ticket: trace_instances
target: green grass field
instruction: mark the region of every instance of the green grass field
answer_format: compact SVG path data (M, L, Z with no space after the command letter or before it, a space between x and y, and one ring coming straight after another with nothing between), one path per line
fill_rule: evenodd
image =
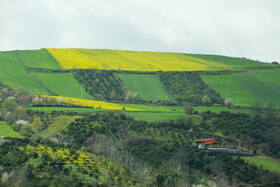
M81 98L81 86L77 81L72 75L71 73L42 73L32 72L32 75L36 77L41 82L51 91L58 95L63 96L65 96L77 98ZM83 88L83 99L93 99L92 95L91 97Z
M128 90L134 93L139 93L142 99L148 101L157 100L161 101L170 100L167 93L163 87L160 82L154 74L119 74L125 85Z
M216 62L221 63L228 66L235 67L232 69L243 69L249 67L257 67L255 66L262 67L266 66L273 67L277 66L270 63L265 63L253 60L242 58L231 57L225 56L214 55L196 54L186 54L187 56L191 56L197 58L205 60L215 61Z
M14 89L21 89L26 90L33 94L49 94L49 92L42 87L32 76L28 74L22 65L21 65L16 57L15 52L0 52L0 79L4 84L8 85Z
M256 167L260 167L262 165L264 169L266 169L272 172L276 171L276 172L280 174L280 163L278 162L273 161L262 158L250 157L241 157L243 160L248 161L249 161L249 163L258 166Z
M11 127L11 126L2 121L0 121L0 137L4 137L2 136L9 137L24 138L24 136L22 136L17 132L14 131Z
M227 75L202 76L203 80L214 89L218 91L222 96L224 98L228 98L232 99L235 105L245 106L249 106L256 101L261 101L265 106L271 101L275 107L280 107L280 96L279 98L280 92L280 70L256 70L252 71Z
M54 69L62 69L61 67L49 53L48 51L44 49L39 49L41 50L22 50L16 51L17 54L20 59L25 66L35 68Z

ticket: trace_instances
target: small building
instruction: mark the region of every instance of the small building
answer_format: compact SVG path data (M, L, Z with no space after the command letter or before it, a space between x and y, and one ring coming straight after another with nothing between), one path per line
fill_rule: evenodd
M194 142L195 146L199 148L200 149L206 149L209 144L212 144L216 142L216 139L214 138L210 139L206 139L196 140Z

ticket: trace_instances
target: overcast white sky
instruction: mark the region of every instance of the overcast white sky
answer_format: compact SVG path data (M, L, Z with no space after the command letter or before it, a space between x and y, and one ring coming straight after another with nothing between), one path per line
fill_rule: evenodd
M152 51L161 51L208 54L216 54L240 57L245 57L269 62L274 61L280 62L280 0L0 0L0 50L52 48L101 48L135 50Z

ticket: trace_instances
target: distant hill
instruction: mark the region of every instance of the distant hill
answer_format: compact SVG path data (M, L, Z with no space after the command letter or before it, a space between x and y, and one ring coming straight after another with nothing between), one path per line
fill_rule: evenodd
M256 100L262 101L266 104L272 101L276 106L280 106L280 102L278 98L280 87L279 79L280 73L277 65L247 59L213 55L188 54L180 53L128 51L103 49L61 49L47 48L49 49L31 50L20 50L4 52L0 52L0 81L10 86L14 89L19 89L28 90L31 94L53 95L77 98L122 102L127 98L126 94L129 92L137 93L142 100L147 101L172 101L173 96L185 98L189 95L199 101L203 95L209 93L204 85L191 85L192 80L185 81L183 89L179 87L182 82L176 81L176 78L172 79L172 87L167 90L163 82L158 77L156 72L183 71L208 72L201 76L204 82L211 88L217 91L224 98L231 98L236 105L245 106L251 105ZM112 71L108 74L102 73L102 71ZM174 93L176 89L182 91L179 93ZM95 71L101 71L100 73L91 73ZM225 71L230 75L223 75ZM185 101L193 101L191 99ZM256 71L253 69L260 69Z

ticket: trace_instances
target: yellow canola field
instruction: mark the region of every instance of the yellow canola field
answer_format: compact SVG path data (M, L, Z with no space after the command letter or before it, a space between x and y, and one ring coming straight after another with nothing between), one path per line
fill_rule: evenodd
M41 95L41 97L47 97L59 99L63 99L64 102L69 104L86 107L98 108L102 109L113 110L123 110L123 109L127 110L131 110L140 111L139 109L136 109L122 106L117 104L101 101L90 100L75 98L69 97L57 96Z
M227 69L229 66L216 62L192 57L185 54L177 53L155 52L126 51L119 50L99 49L60 49L48 48L47 50L51 53L64 69L94 69L115 70L138 71L201 71L222 70Z

